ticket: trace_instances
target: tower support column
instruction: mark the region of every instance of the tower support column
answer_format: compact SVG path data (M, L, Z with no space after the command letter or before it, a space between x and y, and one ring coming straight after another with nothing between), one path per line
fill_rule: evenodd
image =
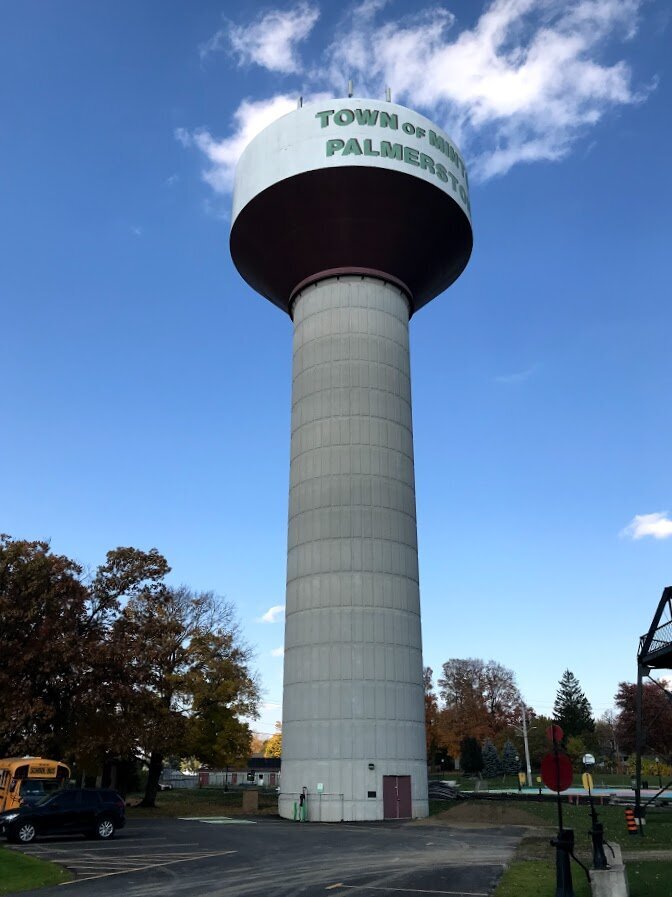
M409 302L403 289L372 276L342 275L313 283L298 294L293 303L294 337L291 450L283 714L283 746L280 815L291 818L302 789L306 787L310 821L368 820L427 816L428 810L412 424L408 334Z

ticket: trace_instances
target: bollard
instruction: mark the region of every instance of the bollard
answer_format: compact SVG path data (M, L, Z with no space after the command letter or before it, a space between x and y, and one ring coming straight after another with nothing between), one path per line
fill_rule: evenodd
M626 826L628 831L630 835L636 835L638 832L638 826L637 822L635 818L635 814L633 809L629 808L625 810Z

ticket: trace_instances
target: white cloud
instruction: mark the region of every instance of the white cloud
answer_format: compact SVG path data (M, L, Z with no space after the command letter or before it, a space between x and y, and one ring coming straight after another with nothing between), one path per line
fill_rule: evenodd
M272 649L271 654L274 657L283 657L284 655L284 648L282 647L278 647L274 649Z
M584 128L594 124L613 106L637 102L643 97L632 89L630 68L623 60L610 64L602 62L608 41L620 36L629 40L636 32L638 12L644 0L493 0L472 28L456 31L456 16L442 8L429 9L409 19L378 24L371 16L363 27L361 15L355 16L350 33L340 34L328 51L329 77L334 84L352 76L369 94L380 95L386 83L392 86L395 99L423 109L441 122L475 160L471 169L482 179L507 172L516 162L561 159Z
M259 16L251 25L239 26L228 23L226 27L221 29L199 49L202 60L212 53L230 46L240 65L254 63L273 72L288 74L299 72L301 65L296 46L308 37L319 17L319 8L303 2L286 11L272 10Z
M628 526L621 531L621 535L636 540L649 536L659 540L672 537L672 519L669 518L667 511L635 516Z
M270 10L247 26L229 26L211 40L209 52L229 42L241 62L254 62L276 72L302 74L302 89L313 100L344 91L348 80L353 78L356 95L382 97L386 86L391 86L394 100L425 112L451 134L470 161L470 172L477 181L504 174L519 162L557 161L569 155L578 139L612 109L644 101L648 91L634 88L630 64L614 55L619 42L628 42L636 35L639 13L646 0L491 0L473 26L460 30L458 19L450 10L435 6L417 10L410 17L393 19L388 0L365 0L350 10L332 32L329 46L315 52L313 61L301 69L295 46L309 35L319 15L317 7L303 2L288 11ZM271 121L295 108L296 98L285 94L257 101L245 100L235 112L232 133L219 141L206 129L190 132L179 128L174 135L184 146L196 145L211 162L203 177L217 193L231 191L235 163L246 143Z
M276 623L283 617L285 610L285 605L274 605L259 618L259 622L270 623Z
M242 151L252 138L274 120L296 108L296 98L284 95L279 95L259 101L244 100L234 114L234 130L230 136L221 140L215 139L208 130L202 129L190 132L183 128L177 128L173 135L185 148L194 145L206 156L211 165L202 172L203 179L218 193L227 193L231 191L236 163Z
M494 378L496 382L504 384L513 384L525 382L528 379L536 372L538 366L535 364L526 369L508 374L503 375L499 375Z

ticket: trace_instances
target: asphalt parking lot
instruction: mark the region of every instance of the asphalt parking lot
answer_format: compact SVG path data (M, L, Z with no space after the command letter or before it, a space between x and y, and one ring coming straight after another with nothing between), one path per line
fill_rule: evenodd
M524 830L510 827L461 829L424 823L305 825L266 817L253 821L217 817L208 819L130 820L111 842L94 842L81 839L45 839L28 846L12 847L27 854L60 863L77 876L73 881L40 891L23 892L24 896L56 897L145 897L149 895L168 897L287 897L298 894L309 897L354 893L361 897L420 897L424 895L449 895L453 897L489 897Z

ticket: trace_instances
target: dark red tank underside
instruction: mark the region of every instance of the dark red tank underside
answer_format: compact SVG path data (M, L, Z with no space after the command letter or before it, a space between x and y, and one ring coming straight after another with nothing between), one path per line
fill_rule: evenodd
M380 168L338 167L311 171L280 181L257 195L240 211L230 234L230 251L237 269L252 288L287 312L290 297L297 284L326 269L353 267L375 269L387 273L409 286L414 312L452 284L466 267L473 245L471 224L459 205L441 189L412 175Z

